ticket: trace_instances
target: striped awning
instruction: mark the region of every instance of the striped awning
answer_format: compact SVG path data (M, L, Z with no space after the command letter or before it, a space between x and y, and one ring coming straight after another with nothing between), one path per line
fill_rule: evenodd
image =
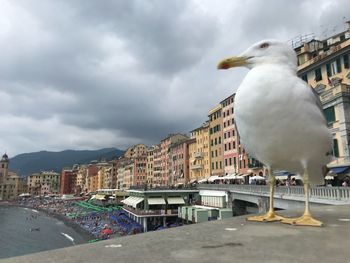
M148 204L151 205L165 205L166 203L164 199L165 198L148 198Z
M167 201L169 205L172 204L185 204L185 202L183 198L181 197L169 197L168 196Z

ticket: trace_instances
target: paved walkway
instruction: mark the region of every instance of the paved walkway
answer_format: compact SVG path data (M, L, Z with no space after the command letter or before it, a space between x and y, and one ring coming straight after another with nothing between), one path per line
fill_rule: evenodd
M54 262L66 263L71 262L119 262L225 262L309 262L349 262L350 206L324 206L320 207L312 207L315 216L323 221L327 226L321 228L293 226L277 223L264 223L246 222L244 217L237 217L220 221L215 221L165 230L137 235L118 238L97 243L77 246L7 259L0 261L9 263ZM287 215L300 215L303 211L282 211Z

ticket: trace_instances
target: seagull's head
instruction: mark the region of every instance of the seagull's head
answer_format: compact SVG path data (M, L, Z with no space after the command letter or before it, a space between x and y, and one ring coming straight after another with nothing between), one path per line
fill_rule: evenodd
M251 69L251 68L262 65L269 64L275 64L284 65L296 69L297 65L297 60L295 51L286 43L277 40L270 39L266 40L263 40L255 44L250 47L239 56L231 57L223 60L218 64L217 69L228 69L234 67L241 67L243 66Z

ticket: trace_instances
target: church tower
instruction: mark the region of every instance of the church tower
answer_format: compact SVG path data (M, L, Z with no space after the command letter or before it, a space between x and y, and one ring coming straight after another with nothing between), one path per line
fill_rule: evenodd
M4 178L8 176L9 159L6 153L2 156L2 159L0 161L0 178Z

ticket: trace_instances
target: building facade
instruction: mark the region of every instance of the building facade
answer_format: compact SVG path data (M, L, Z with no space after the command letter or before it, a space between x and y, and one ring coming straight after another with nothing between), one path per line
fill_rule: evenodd
M350 22L347 22L347 30L323 40L317 40L313 39L305 41L301 41L299 44L294 46L298 59L298 75L314 89L320 98L328 125L332 132L333 136L333 155L336 159L329 165L334 166L339 166L350 165L350 155L349 151L350 139Z
M218 105L210 110L208 115L209 119L209 138L210 142L209 147L210 151L211 175L223 176L224 174L223 156L222 127L223 120L222 113L222 108L221 104Z
M7 155L6 152L2 157L0 161L0 200L12 200L17 198L19 194L20 194L25 190L21 179L16 173L9 171L9 166L10 160Z
M191 131L191 139L194 140L189 146L190 152L189 150L190 172L190 181L196 181L207 178L211 175L211 168L209 140L209 123L208 121L199 127Z

